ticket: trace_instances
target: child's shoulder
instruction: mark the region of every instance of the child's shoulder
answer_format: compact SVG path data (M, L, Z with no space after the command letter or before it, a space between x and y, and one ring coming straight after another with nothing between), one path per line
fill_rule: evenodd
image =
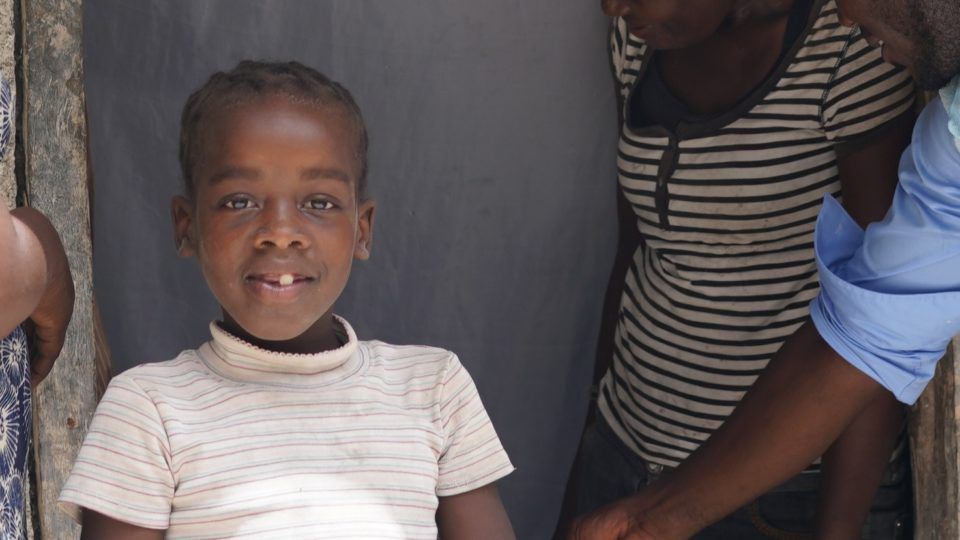
M379 367L395 372L406 371L413 375L424 375L428 373L442 374L447 372L452 368L460 367L460 362L456 354L443 348L421 345L396 345L377 340L359 341L360 351L370 362L375 367Z
M182 378L195 376L206 372L196 350L189 349L183 351L174 358L169 360L156 362L147 362L128 369L117 375L111 381L111 385L118 384L134 384L146 390L158 386L165 386L182 384Z

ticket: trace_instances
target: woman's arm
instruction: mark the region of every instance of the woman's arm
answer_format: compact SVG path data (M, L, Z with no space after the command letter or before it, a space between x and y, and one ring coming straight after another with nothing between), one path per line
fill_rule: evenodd
M29 208L19 208L11 212L0 204L0 275L5 277L0 283L0 337L6 336L17 326L29 318L33 326L33 384L39 383L50 370L63 345L74 302L74 288L65 252L57 233L48 220L38 212Z
M436 517L440 539L445 540L515 540L511 524L502 504L495 484L489 484L482 487L462 494L440 498Z
M823 456L820 495L818 502L817 534L820 539L859 538L861 530L903 424L905 408L890 393L884 393L872 401L843 432ZM889 209L898 181L897 171L900 157L909 143L915 117L911 111L890 123L881 136L862 148L839 159L838 163L845 210L862 227L882 219Z
M5 276L0 282L0 305L5 306L0 312L0 337L8 335L14 328L27 319L40 300L47 282L47 266L41 241L26 223L16 217L4 206L0 204L0 275Z
M91 510L83 509L81 540L162 540L165 534L165 530L150 529L137 526L117 520Z
M889 393L883 393L871 402L842 433L823 456L823 470L817 516L817 538L823 540L860 538L863 524L869 512L874 495L888 465L896 440L904 425L905 407Z
M712 437L672 473L636 495L619 501L577 521L569 538L578 540L658 540L687 538L796 474L825 451L862 411L886 390L841 357L822 339L812 324L808 322L789 338L730 417Z

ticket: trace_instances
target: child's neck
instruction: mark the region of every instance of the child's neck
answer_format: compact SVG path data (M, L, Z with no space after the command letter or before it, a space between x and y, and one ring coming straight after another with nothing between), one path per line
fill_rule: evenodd
M332 312L326 314L305 332L289 340L279 341L264 340L251 334L244 329L224 311L221 327L231 334L257 347L270 351L281 353L304 354L315 354L336 349L343 345L342 339L336 329L336 324Z

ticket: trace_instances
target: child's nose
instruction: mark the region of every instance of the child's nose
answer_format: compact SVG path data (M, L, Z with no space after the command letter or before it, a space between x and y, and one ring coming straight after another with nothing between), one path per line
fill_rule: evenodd
M262 221L256 233L255 244L257 248L275 247L280 248L304 248L309 246L309 236L305 234L300 222L300 214L298 208L290 208L280 204L267 208L262 214Z
M621 17L630 13L630 4L629 0L601 0L601 6L603 13L610 17Z

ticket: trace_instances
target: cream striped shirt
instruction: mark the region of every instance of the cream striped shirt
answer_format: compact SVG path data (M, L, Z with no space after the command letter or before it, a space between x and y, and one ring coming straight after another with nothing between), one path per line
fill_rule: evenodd
M77 519L81 506L138 526L166 530L170 538L437 538L435 515L439 497L464 493L495 481L513 470L467 372L452 352L423 346L395 346L376 341L359 342L347 322L340 319L347 343L339 349L314 355L279 354L251 346L211 324L212 341L166 362L138 366L114 378L99 405L71 475L61 493L61 505Z

